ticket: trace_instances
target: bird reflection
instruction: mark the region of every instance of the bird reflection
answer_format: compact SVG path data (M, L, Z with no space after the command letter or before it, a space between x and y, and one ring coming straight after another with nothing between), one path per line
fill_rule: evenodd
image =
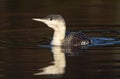
M74 46L63 47L65 55L68 56L77 56L85 54L86 51L88 47L87 45L83 46L76 46L72 47Z
M53 64L48 66L41 69L39 69L43 71L41 72L33 74L35 75L61 75L65 73L66 62L65 58L65 54L62 49L62 48L57 46L53 46L51 49L51 50L53 54L54 61L50 63L54 63Z
M84 53L83 50L87 48L87 46L83 46L69 47L71 46L67 47L55 46L51 46L51 51L53 54L54 61L50 63L54 63L53 64L46 67L40 69L40 72L42 69L42 72L35 73L34 75L60 75L60 76L64 74L65 72L66 64L66 60L65 56L75 56L81 54L81 52ZM40 47L48 47L50 46L44 45L40 45Z

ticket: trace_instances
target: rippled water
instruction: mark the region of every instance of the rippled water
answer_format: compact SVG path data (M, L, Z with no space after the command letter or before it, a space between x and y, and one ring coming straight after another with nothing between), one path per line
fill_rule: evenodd
M55 1L55 0L50 1L42 0L36 0L32 1L24 0L19 1L15 0L1 0L0 3L1 4L0 9L1 13L0 14L0 79L47 79L51 78L56 79L108 79L119 79L120 77L120 32L119 5L119 1L112 0L110 1L93 0L89 1L90 0L84 1L76 1L68 0L64 1L60 0ZM88 46L74 47L65 47L65 48L57 46L52 47L49 44L52 38L53 30L47 27L45 24L33 21L32 20L33 17L43 17L49 14L53 14L54 13L62 14L66 21L67 25L67 31L72 31L76 32L80 31L84 33L88 36L93 40L92 44Z

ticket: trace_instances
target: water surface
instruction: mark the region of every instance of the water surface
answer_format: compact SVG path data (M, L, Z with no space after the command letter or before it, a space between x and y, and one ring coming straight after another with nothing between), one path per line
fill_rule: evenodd
M15 0L1 0L0 3L1 4L0 9L0 65L0 79L47 79L51 78L56 79L108 79L120 79L120 46L119 42L120 34L119 4L120 2L117 0L105 1L97 0L99 1L94 0L88 1L90 0L82 1L77 0L73 2L72 0L68 0L64 1L60 0L54 0L50 1L42 0L33 0L35 1L23 0L19 1ZM89 46L79 47L70 47L66 48L56 47L51 47L49 44L52 38L53 30L47 27L45 24L33 21L32 18L35 17L44 17L49 14L53 14L56 13L61 14L65 18L67 27L67 31L72 31L76 32L80 31L84 33L91 38L95 38L95 43ZM104 41L96 40L96 36L98 38L104 38ZM112 38L108 40L110 41L105 41L105 38Z

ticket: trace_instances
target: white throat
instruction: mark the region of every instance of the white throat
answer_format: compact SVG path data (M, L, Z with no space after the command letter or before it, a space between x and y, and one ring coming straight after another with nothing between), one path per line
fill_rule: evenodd
M54 29L54 33L53 38L51 42L51 45L54 45L61 46L65 37L66 28L65 24L60 24L56 27L59 27Z
M48 27L52 28L54 31L53 40L52 38L51 45L61 46L65 37L66 28L64 18L63 20L62 16L58 15L50 15L45 18L41 19L33 18L33 20L42 22L48 25Z

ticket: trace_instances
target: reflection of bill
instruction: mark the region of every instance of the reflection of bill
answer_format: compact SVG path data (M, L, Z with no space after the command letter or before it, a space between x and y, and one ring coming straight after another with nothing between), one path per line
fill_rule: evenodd
M53 52L54 61L52 63L54 64L47 67L45 67L39 70L43 70L43 71L39 73L35 73L34 75L60 75L64 74L66 65L65 54L62 49L62 48L57 46L53 46L51 51Z

